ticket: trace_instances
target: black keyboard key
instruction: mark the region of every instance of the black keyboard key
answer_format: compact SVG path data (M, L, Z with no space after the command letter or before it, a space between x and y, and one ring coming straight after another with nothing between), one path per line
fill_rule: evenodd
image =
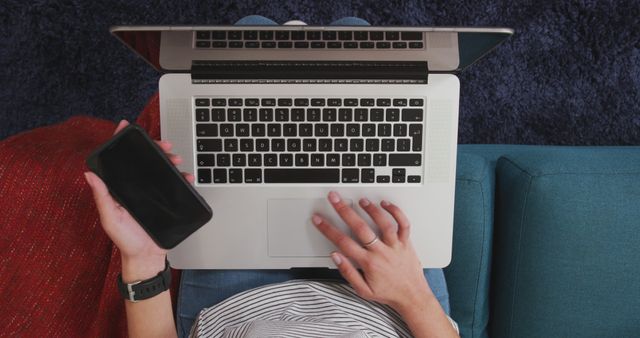
M243 42L239 41L230 41L228 44L229 48L242 48L243 46Z
M332 143L333 143L332 139L324 138L318 140L318 150L323 152L327 152L332 151Z
M369 34L369 39L372 40L383 40L384 38L384 32L382 31L370 31Z
M383 121L384 119L384 113L383 109L379 108L374 108L370 109L370 121Z
M411 140L407 138L400 138L395 142L397 142L396 147L397 145L397 151L400 152L405 152L410 151L410 146Z
M269 151L269 139L263 138L257 138L259 139L255 139L255 151L260 152L265 152Z
M245 48L259 48L260 46L259 42L257 41L246 41L245 44Z
M299 124L299 133L298 131L299 136L313 136L313 125L308 123L301 123L303 124Z
M360 124L352 123L346 125L347 133L346 131L347 136L353 137L360 136Z
M256 31L244 31L244 40L257 40L258 38L258 32Z
M246 154L242 153L238 153L240 154L233 154L232 156L232 160L233 166L238 167L242 167L246 166Z
M210 104L210 99L198 98L196 99L195 100L195 105L198 106L209 106Z
M291 121L300 122L304 121L305 120L304 115L305 117L305 110L301 108L295 108L291 109Z
M275 48L276 46L276 42L272 41L265 41L261 42L261 47L264 48Z
M423 109L417 108L404 108L406 109L402 109L402 121L423 121Z
M343 43L344 48L353 49L358 48L358 42L352 41L347 41Z
M331 49L337 49L342 48L342 43L340 42L334 41L330 41L327 43L327 47Z
M391 104L391 99L384 98L380 98L376 100L376 105L379 106L390 106Z
M395 150L395 140L390 138L386 138L381 140L381 150L384 151L391 152Z
M229 183L242 183L243 181L242 176L242 169L239 169L235 168L233 169L229 169Z
M377 134L379 137L384 136L391 136L391 124L385 123L380 123L382 124L378 124L378 132Z
M265 122L269 122L273 121L273 108L260 108L259 111L259 117L260 121Z
M386 166L387 164L387 155L383 153L378 153L373 155L373 165L376 166Z
M342 182L345 183L358 183L359 181L359 170L357 169L342 169Z
M208 31L196 31L196 39L201 39L206 40L210 39L210 32Z
M354 40L368 40L368 32L366 31L354 31L353 34Z
M230 154L217 154L216 157L217 166L220 167L226 167L230 166L231 162Z
M262 183L262 170L260 169L245 169L244 174L244 182L247 183Z
M372 42L360 42L360 48L365 49L370 49L374 48L375 44Z
M323 121L336 121L337 117L337 112L335 108L324 108L322 112L322 117Z
M291 106L293 104L293 100L291 99L285 98L281 98L277 100L278 105L281 106Z
M287 139L287 151L290 152L299 152L301 149L301 140L299 139Z
M389 42L376 42L376 48L381 49L387 49L391 48L391 43Z
M211 110L211 120L216 122L220 122L225 121L225 109L221 108L215 108Z
M424 100L422 99L410 99L409 101L409 105L412 106L424 106Z
M402 49L406 49L407 47L407 43L405 42L393 42L392 44L393 48Z
M392 176L392 182L395 183L404 183L405 181L405 176Z
M239 98L232 98L228 100L229 107L230 106L242 106L243 104L243 99Z
M211 47L211 43L208 41L196 41L196 47L199 48L209 48Z
M364 98L360 99L360 106L374 106L375 100L371 98Z
M336 137L340 137L344 136L344 124L340 123L332 123L330 127L330 132L331 136Z
M224 142L224 150L227 152L234 152L238 151L238 139L225 139Z
M375 124L365 123L367 124L362 124L362 136L368 137L372 137L375 136L376 132L376 129Z
M409 42L409 48L415 49L419 49L423 48L423 43L421 42Z
M306 152L315 152L317 148L317 140L312 138L304 138L302 142L302 149Z
M401 32L401 39L404 40L422 40L422 32L411 31L409 32Z
M342 166L355 166L356 162L356 155L352 153L345 153L343 154L342 155Z
M309 48L309 42L303 41L296 41L294 45L295 48Z
M307 109L307 121L311 122L320 121L321 119L320 109L314 108L311 108Z
M227 111L227 120L231 122L235 122L240 121L242 120L241 111L239 108L229 108Z
M283 167L293 166L293 156L294 155L286 153L288 154L280 154L279 158L280 160L280 166Z
M330 106L341 106L342 104L342 100L339 98L331 98L327 99L327 105Z
M260 31L259 34L260 40L272 40L274 37L274 32L272 31Z
M339 166L340 164L340 154L332 153L331 154L327 154L326 159L326 165L329 166Z
M215 166L215 155L213 154L198 154L197 157L198 166L209 167Z
M218 135L218 125L216 124L196 124L196 135L199 137L217 137Z
M304 153L297 153L294 158L295 164L295 166L300 167L304 167L309 166L309 158L308 154Z
M307 30L306 35L307 40L321 40L321 31L308 31Z
M347 151L348 149L348 139L342 138L338 138L334 139L334 151L340 152Z
M261 99L261 105L264 106L275 106L276 104L276 100L273 98L265 98Z
M286 150L286 144L285 139L281 138L271 139L271 147L272 151L277 152L282 152Z
M325 99L321 98L312 98L311 101L311 106L324 106L326 101Z
M247 152L251 152L253 151L254 141L253 139L247 138L242 138L244 139L240 139L240 151Z
M390 176L388 175L380 175L376 177L376 182L379 183L389 183L390 181Z
M359 121L359 122L368 120L368 110L365 108L356 108L355 111L355 121Z
M225 41L213 41L212 43L212 47L215 48L226 48L227 46L227 42Z
M230 40L241 40L242 38L242 31L228 31L227 36L228 34L227 38Z
M339 40L351 40L352 38L352 32L350 31L340 31L339 30L338 35Z
M248 155L248 164L250 167L261 166L262 164L262 158L261 154L254 153Z
M294 101L294 105L297 106L308 106L309 104L309 99L305 98L296 98Z
M292 48L293 45L292 42L285 41L281 41L277 43L278 48Z
M421 177L417 175L409 175L407 178L407 182L410 183L420 183L421 179Z
M317 166L321 167L324 166L324 154L316 153L310 155L310 162L311 166Z
M275 36L277 41L278 40L289 40L289 31L276 31Z
M200 108L196 109L196 121L201 122L205 122L209 121L209 109L207 108Z
M406 136L407 136L407 124L397 123L393 125L393 136L399 137Z
M420 135L416 136L413 136L412 139L412 151L417 152L422 151L422 136Z
M379 139L374 138L370 138L365 140L365 150L371 152L375 152L379 151Z
M212 36L212 39L215 40L225 40L226 38L226 31L213 31L211 32Z
M297 136L297 125L292 123L286 123L288 124L283 124L283 136L288 137L293 137Z
M420 166L422 162L421 161L421 154L415 154L411 153L409 154L403 154L393 153L389 155L389 166Z
M350 108L340 108L338 111L338 120L340 121L344 121L348 122L353 121L353 110Z
M364 140L362 139L350 139L350 151L355 152L360 152L364 150Z
M305 40L305 31L291 31L291 39L294 40Z
M252 134L250 135L256 137L265 136L266 134L266 127L264 124L260 124L254 123L255 124L251 124Z
M234 136L234 128L233 124L221 124L220 127L220 135L223 137L230 137Z
M264 157L263 162L265 167L274 167L278 166L278 161L277 163L278 157L278 155L276 154L264 154Z
M407 106L407 99L393 99L393 105L396 106Z
M340 174L339 169L304 168L306 169L264 169L264 182L267 183L339 183Z
M399 32L391 32L387 31L389 32L385 32L385 36L386 40L398 40L399 38Z
M337 35L336 32L337 31L323 31L322 34L322 39L325 40L336 40Z
M227 183L227 170L225 169L213 169L213 179L214 183Z
M320 48L324 49L326 45L325 42L321 41L312 41L310 45L310 46L312 49L316 49Z
M347 98L345 99L344 100L344 106L357 106L358 104L358 99L354 98Z
M211 175L211 169L198 169L197 173L198 175L198 183L211 183L212 180Z
M400 113L399 109L395 108L387 108L386 111L386 121L399 121L400 119Z
M246 108L244 109L243 110L243 121L248 122L258 121L257 120L257 112L258 112L256 108Z
M218 152L222 151L222 140L220 139L198 139L197 142L197 150L201 152Z
M289 118L289 109L287 108L276 108L275 111L275 121L282 122L287 122Z
M357 165L360 167L371 166L371 154L367 153L361 153L357 155Z
M364 183L374 183L375 177L375 170L372 168L365 168L361 169L361 182Z
M281 124L274 124L272 123L267 125L267 136L272 137L278 137L282 136L281 129Z
M259 106L260 104L260 100L256 98L246 98L244 101L245 106Z
M330 135L329 134L329 126L328 124L320 123L319 124L315 124L315 127L314 136L318 137L322 137Z
M222 98L215 98L211 100L212 107L213 106L226 106L226 99Z

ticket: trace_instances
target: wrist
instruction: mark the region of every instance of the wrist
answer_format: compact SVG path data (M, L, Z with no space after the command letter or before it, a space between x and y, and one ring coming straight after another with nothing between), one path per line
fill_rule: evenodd
M124 283L132 283L136 281L144 280L155 277L159 273L165 269L165 265L166 255L155 255L151 256L137 257L122 256L122 278Z
M422 287L417 289L416 291L412 292L403 300L391 305L391 307L403 317L409 314L414 314L422 311L431 307L434 303L440 305L427 283Z

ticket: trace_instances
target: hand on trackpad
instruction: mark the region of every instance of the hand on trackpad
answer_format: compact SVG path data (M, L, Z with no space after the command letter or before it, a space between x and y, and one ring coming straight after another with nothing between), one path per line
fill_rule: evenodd
M324 197L318 199L274 199L268 200L268 251L270 257L307 257L328 256L331 252L336 250L335 246L324 237L316 228L311 221L311 217L315 212L320 214L345 233L350 234L350 231ZM344 199L346 203L351 206L352 200Z

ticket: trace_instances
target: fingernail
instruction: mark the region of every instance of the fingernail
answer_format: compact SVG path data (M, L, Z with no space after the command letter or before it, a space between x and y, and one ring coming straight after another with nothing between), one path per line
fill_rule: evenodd
M335 252L334 252L330 254L333 261L336 265L340 265L342 262L342 260L340 256Z
M335 203L333 204L340 202L341 199L337 192L333 191L331 191L328 196L331 203Z
M370 205L370 201L366 198L362 198L361 200L360 198L360 202L361 206L366 207Z
M316 215L313 215L312 217L312 221L315 225L319 225L322 221L322 218Z
M382 200L381 203L382 206L385 207L389 206L390 204L388 201L384 200Z
M91 181L89 176L88 173L89 172L85 172L83 173L85 178L85 179L89 185L91 185Z
M176 161L182 161L182 157L178 155L176 155L172 158Z

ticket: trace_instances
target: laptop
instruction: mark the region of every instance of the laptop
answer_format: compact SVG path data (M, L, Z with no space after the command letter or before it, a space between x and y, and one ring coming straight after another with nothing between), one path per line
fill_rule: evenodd
M489 52L514 32L509 28L370 27L366 26L201 26L123 27L110 28L116 37L163 74L159 83L161 138L173 142L173 151L184 159L179 169L196 175L195 188L209 203L213 211L212 220L168 253L171 266L182 269L284 269L302 267L334 267L328 254L337 249L318 232L310 220L312 213L318 212L350 235L349 230L325 199L329 191L336 190L376 230L373 222L356 203L364 196L376 203L384 198L398 205L407 215L412 224L411 239L424 268L445 267L451 261L455 182L459 93L457 73Z

